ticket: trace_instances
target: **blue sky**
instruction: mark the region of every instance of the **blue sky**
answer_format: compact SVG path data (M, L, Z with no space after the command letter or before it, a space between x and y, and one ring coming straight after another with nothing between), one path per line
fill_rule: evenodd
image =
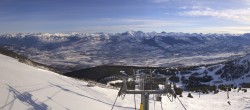
M159 32L163 31L170 32L207 33L250 33L250 0L0 0L0 33L35 32L46 32L53 33L60 32L64 33L75 32L82 32L86 33L99 32L106 32L111 33L122 32L130 30L150 32L154 31Z

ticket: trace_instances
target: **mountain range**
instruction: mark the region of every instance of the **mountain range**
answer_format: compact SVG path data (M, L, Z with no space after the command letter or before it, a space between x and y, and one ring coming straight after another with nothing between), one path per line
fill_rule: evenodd
M181 33L175 33L171 32L169 33L163 32L159 33L153 32L147 33L140 31L126 31L128 32L111 34L105 33L96 33L88 34L78 33L62 34L58 33L54 34L42 33L28 33L6 34L0 36L0 47L7 49L24 56L34 61L54 68L63 73L97 66L106 65L140 66L162 67L195 66L205 64L211 64L232 59L247 54L250 49L250 34L221 34Z

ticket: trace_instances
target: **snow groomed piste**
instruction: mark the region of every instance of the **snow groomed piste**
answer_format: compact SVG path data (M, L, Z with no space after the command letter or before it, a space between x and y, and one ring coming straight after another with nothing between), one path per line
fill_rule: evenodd
M0 91L1 95L0 100L0 110L25 110L27 109L44 110L50 109L63 110L110 110L117 95L118 90L99 87L97 86L92 87L88 87L88 82L81 81L60 75L46 70L42 70L25 64L20 63L16 60L12 58L2 55L0 55ZM226 92L220 92L217 94L212 94L212 93L203 95L203 94L199 97L197 93L192 93L194 98L188 98L187 96L188 92L184 92L182 97L180 99L184 105L188 110L232 110L245 110L250 109L250 92L238 92L234 90L230 92L230 98L228 99ZM149 96L149 110L160 110L163 108L165 110L184 110L182 106L177 99L170 102L166 96L162 96L162 108L160 102L156 102L154 107L153 96ZM141 100L139 95L135 95L135 104L134 101L134 95L127 95L124 99L118 97L115 105L114 106L113 110L129 110L134 109L136 104L138 110ZM231 105L228 104L229 101Z

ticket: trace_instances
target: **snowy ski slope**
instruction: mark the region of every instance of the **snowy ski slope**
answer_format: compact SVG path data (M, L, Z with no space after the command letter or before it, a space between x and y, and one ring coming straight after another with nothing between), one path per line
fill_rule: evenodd
M54 73L46 70L42 70L25 64L20 63L16 60L12 58L2 55L0 55L0 110L25 110L29 109L33 110L45 110L49 109L60 110L110 110L116 97L118 90L98 87L87 87L87 82L77 80ZM186 91L180 99L188 110L237 110L250 109L250 93L236 92L230 92L230 99L227 99L225 91L215 95L213 94L203 95L199 98L197 93L192 93L195 98L186 98L187 94ZM134 95L127 95L123 100L119 97L115 105L114 110L133 110L135 106L134 103ZM185 110L177 100L170 102L166 96L163 96L162 106L164 110ZM155 107L151 95L150 106L150 110L161 110L161 106L160 102L155 102ZM136 94L136 106L138 110L140 100L140 96ZM231 101L231 105L228 104L227 101Z

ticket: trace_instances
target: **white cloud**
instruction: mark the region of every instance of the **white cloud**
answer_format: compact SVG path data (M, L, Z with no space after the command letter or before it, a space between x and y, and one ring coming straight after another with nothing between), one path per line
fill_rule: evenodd
M197 29L196 30L196 31L204 33L212 33L210 32L217 33L236 33L240 34L245 33L250 33L250 26L222 26L218 27L219 26L215 27L205 27Z
M250 1L248 0L241 0L244 4L249 5L250 5Z
M182 26L185 25L185 21L175 21L171 20L171 21L166 20L142 19L115 19L110 18L106 19L102 19L98 21L101 22L106 23L103 25L99 25L87 27L79 27L76 29L75 30L83 31L88 32L121 32L129 30L138 30L147 32L158 31L160 32L164 30L168 29L168 27ZM108 24L110 25L105 25Z
M192 16L203 16L212 17L221 18L225 19L238 21L245 22L250 22L250 8L238 9L230 9L220 10L216 10L209 8L201 9L196 7L196 8L192 9L194 10L182 12L180 13L181 15Z
M203 26L196 26L197 22L193 21L186 20L181 21L177 20L176 21L172 20L169 21L165 20L144 19L115 19L110 18L106 19L102 19L98 21L101 22L105 22L105 24L110 24L108 25L101 25L81 27L76 27L78 28L73 29L73 31L82 32L89 32L87 33L96 32L112 32L110 33L123 32L129 30L139 31L150 32L154 31L159 32L163 31L172 32L181 32L194 33L192 32L201 33L250 33L250 26L246 25L242 25L238 24L239 25L233 24L217 25L215 24ZM114 24L111 23L116 23Z
M165 31L170 32L179 32L196 33L228 33L237 34L250 33L250 26L217 26L201 27L197 28L193 27L186 28L188 27L181 27L181 26L173 28L169 27L162 27L164 28L157 26L150 26L149 28L149 25L115 25L113 26L99 26L91 27L81 28L80 32L89 32L87 33L96 32L109 32L107 33L114 32L122 32L130 30L139 31L150 32L154 31L159 32Z

